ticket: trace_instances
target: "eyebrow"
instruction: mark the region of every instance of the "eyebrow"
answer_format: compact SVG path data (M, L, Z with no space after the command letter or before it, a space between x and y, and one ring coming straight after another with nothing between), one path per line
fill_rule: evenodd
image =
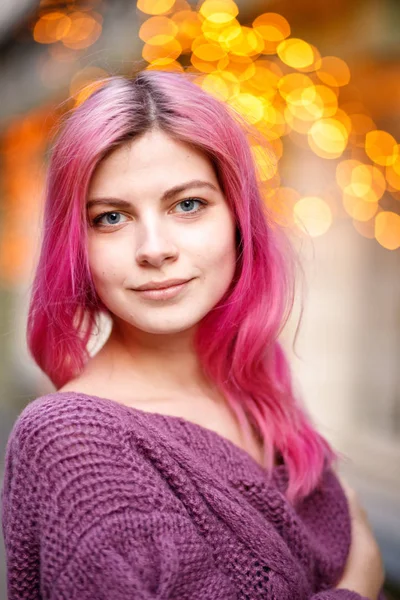
M161 197L161 201L164 202L173 198L187 189L198 188L207 188L218 192L219 190L216 186L209 182L201 180L192 180L185 183L172 187L164 192ZM109 197L103 198L94 198L87 201L86 208L88 209L96 205L110 205L122 208L131 208L132 206L130 202L122 199Z

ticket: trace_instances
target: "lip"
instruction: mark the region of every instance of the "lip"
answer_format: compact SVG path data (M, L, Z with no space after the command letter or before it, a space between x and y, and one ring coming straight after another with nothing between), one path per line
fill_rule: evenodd
M190 280L178 279L172 279L159 282L150 282L134 289L136 291L151 290L166 289L173 286L188 282Z
M165 300L176 297L178 295L185 289L192 280L187 280L179 284L170 286L166 288L156 289L134 290L141 297L146 299L157 300Z

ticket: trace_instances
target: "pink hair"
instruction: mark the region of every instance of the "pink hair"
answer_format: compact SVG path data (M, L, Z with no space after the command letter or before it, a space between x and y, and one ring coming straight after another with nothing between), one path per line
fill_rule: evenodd
M87 230L85 200L91 177L100 160L118 146L156 127L175 138L201 149L213 164L222 189L236 219L238 252L235 276L225 296L199 323L196 338L196 348L206 374L224 394L238 418L246 436L249 432L248 417L264 440L268 474L272 474L275 448L281 453L288 470L288 498L294 501L310 493L317 485L323 471L337 456L328 443L314 428L306 411L294 394L288 361L278 339L293 307L296 264L296 256L284 232L274 221L261 197L254 162L246 135L252 128L225 105L193 83L189 74L151 71L142 71L132 79L118 76L107 78L85 102L72 112L54 145L48 171L42 247L32 291L27 330L28 346L36 362L58 388L78 374L89 358L87 344L101 313L110 314L97 295L89 270L86 250Z

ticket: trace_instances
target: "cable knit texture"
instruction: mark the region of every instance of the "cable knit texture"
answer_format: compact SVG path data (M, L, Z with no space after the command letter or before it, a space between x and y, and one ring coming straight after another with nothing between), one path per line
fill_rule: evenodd
M268 483L266 472L248 453L214 431L180 417L162 415L128 407L113 400L71 392L49 394L32 401L20 414L8 440L2 496L2 516L6 550L9 600L148 600L152 599L209 600L361 600L361 596L353 591L334 588L342 573L350 545L350 521L347 500L333 471L326 469L318 487L305 499L293 506L284 498L288 472L284 463L275 467L272 480Z

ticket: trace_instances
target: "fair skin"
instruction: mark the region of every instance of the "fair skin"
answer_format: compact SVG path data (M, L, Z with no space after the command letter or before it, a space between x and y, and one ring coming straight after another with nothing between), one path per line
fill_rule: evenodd
M236 255L235 238L235 220L222 191L211 163L201 152L183 143L175 141L162 132L155 130L114 150L96 169L89 188L88 200L93 201L88 210L88 254L91 273L99 296L112 315L113 327L110 336L100 351L90 360L81 374L58 391L71 390L110 398L140 409L183 417L215 431L243 448L259 463L263 464L263 450L255 434L251 441L246 441L223 396L205 376L193 347L194 334L199 322L217 304L229 287L235 270ZM343 576L337 587L354 590L371 600L375 600L383 581L383 568L378 548L365 515L352 491L349 496L353 527L351 548ZM171 278L193 279L174 299L159 301L145 298L133 288L151 281L162 281ZM163 198L173 187L176 191ZM99 216L109 210L109 215Z
M102 348L88 363L82 373L59 391L74 390L113 399L138 408L182 417L214 430L246 450L259 462L263 461L262 449L256 435L249 445L245 439L222 394L205 376L193 345L194 334L198 324L225 294L233 278L236 263L235 220L210 161L201 152L186 144L174 140L159 130L153 130L115 150L98 165L90 184L88 194L88 253L90 269L97 293L112 315L113 325L111 335ZM165 301L156 301L145 298L133 288L152 281L162 281L174 278L193 279L176 298Z
M383 562L379 547L375 538L365 510L364 510L354 489L341 477L339 477L347 498L349 504L350 514L352 525L352 537L350 549L343 575L336 587L339 588L349 589L358 593L362 596L371 600L377 600L380 591L384 583L385 575Z

